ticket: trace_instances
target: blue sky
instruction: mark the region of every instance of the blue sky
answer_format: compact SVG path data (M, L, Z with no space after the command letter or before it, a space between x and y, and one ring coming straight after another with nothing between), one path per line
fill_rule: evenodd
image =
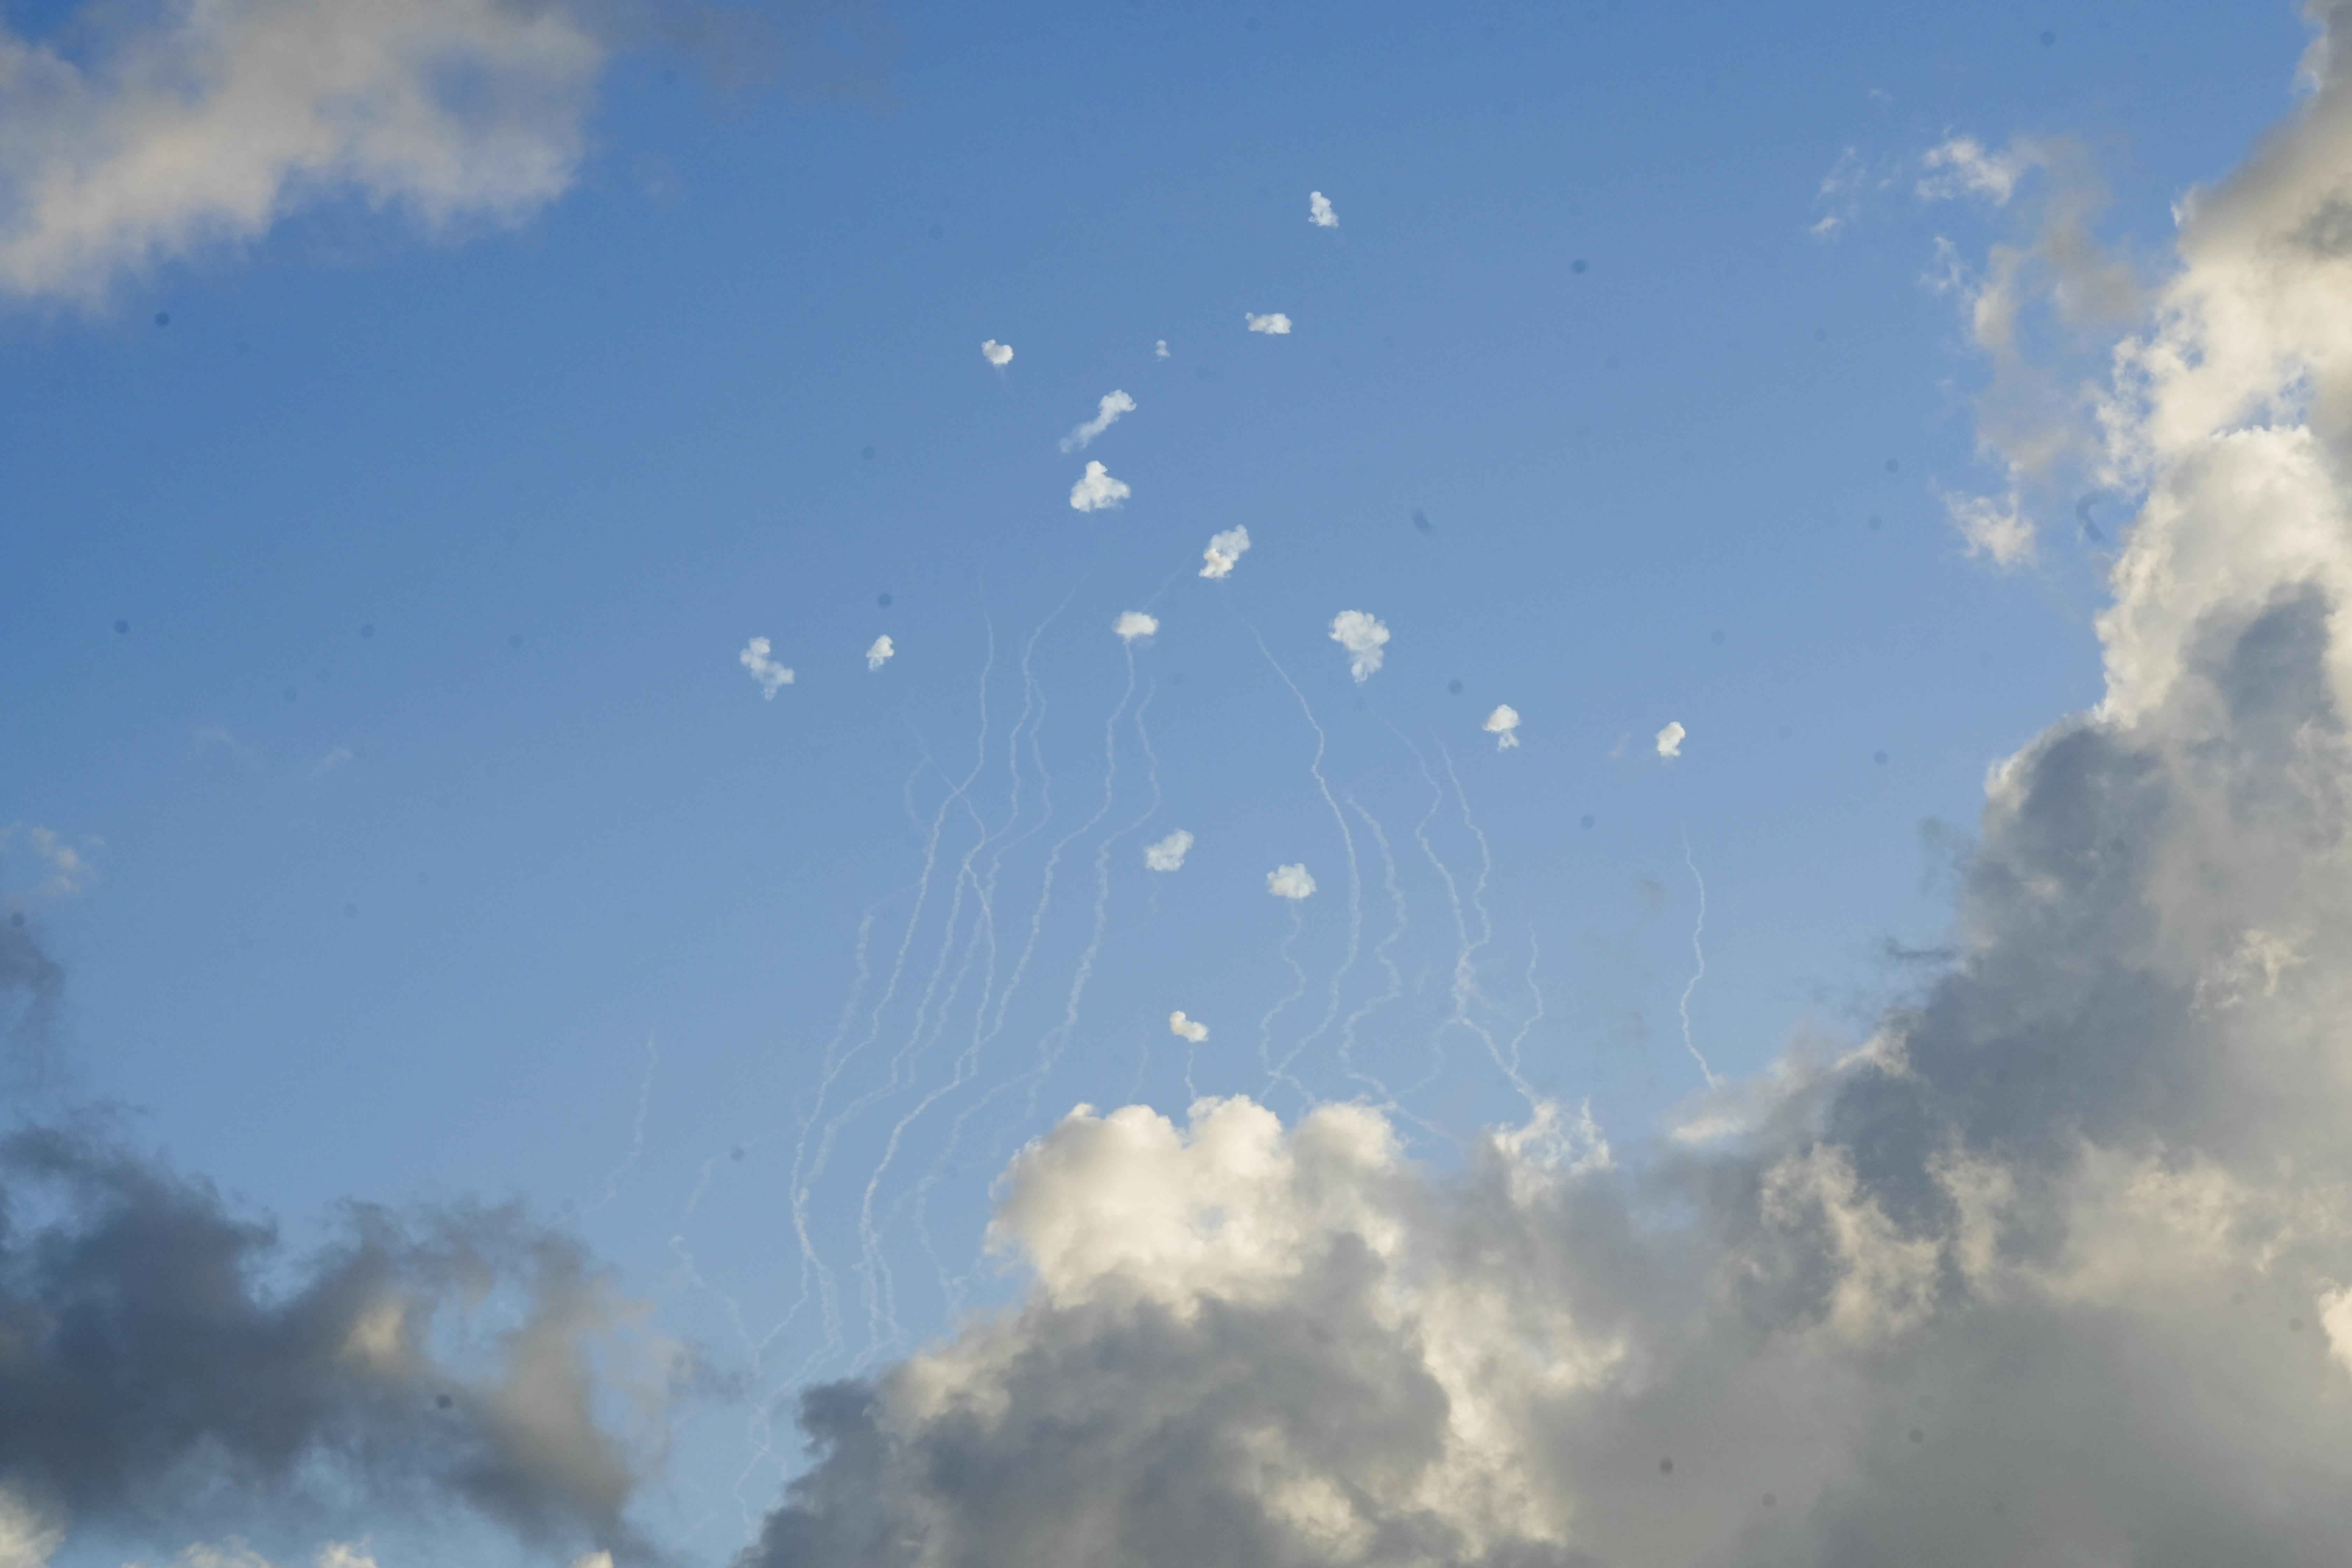
M781 1409L771 1455L745 1438L761 1399L887 1366L1024 1286L981 1256L993 1177L1069 1109L1250 1094L1287 1120L1334 1100L1383 1106L1413 1157L1449 1171L1528 1101L1585 1108L1628 1167L1707 1085L1849 1049L1937 984L1968 939L1953 914L1990 765L2104 691L2096 616L2131 497L2063 462L2026 486L2038 551L2009 567L1969 550L1946 500L2003 488L1979 410L1995 367L1940 273L1940 241L1978 271L2039 222L2034 195L2007 205L1923 195L1933 148L2069 138L2109 193L2091 228L2157 278L2183 191L2222 179L2290 104L2306 26L2284 5L1175 7L1141 4L573 13L593 56L541 99L441 80L466 136L539 138L555 166L490 202L436 174L293 174L258 217L195 209L48 270L37 176L105 126L106 66L174 24L142 10L107 34L69 5L11 7L11 49L55 49L96 85L0 110L8 269L0 367L0 892L68 976L45 1076L15 1090L29 1120L104 1104L127 1143L277 1222L297 1256L333 1233L341 1204L512 1200L604 1261L683 1366L667 1464L629 1517L680 1561L726 1561L803 1462ZM387 1561L567 1560L572 1544L362 1519ZM59 1564L171 1552L200 1530L126 1514L76 1531ZM2093 375L2123 326L2038 316L2026 332L2034 363ZM324 1536L301 1514L204 1519L291 1562ZM1358 682L1328 627L1354 609L1389 628L1380 669ZM1089 458L1132 488L1114 510L1069 504ZM1210 535L1241 525L1251 545L1225 581L1198 575ZM738 661L755 636L796 674L768 699ZM1078 453L1059 445L1115 389L1135 406ZM1181 870L1148 871L1143 847L1181 827L1196 837ZM1294 908L1265 879L1295 862L1318 883ZM1513 750L1479 728L1498 703L1522 716ZM240 48L286 22L249 4ZM1159 622L1130 646L1110 629L1130 609ZM247 145L185 139L226 168ZM1189 1054L1171 1009L1211 1028Z

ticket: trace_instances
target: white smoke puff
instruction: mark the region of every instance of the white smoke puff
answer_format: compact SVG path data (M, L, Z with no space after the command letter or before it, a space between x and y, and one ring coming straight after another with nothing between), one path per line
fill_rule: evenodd
M1114 622L1113 630L1122 640L1130 644L1139 638L1147 638L1156 635L1160 626L1158 619L1148 613L1130 610L1122 613Z
M1309 223L1315 226L1328 228L1339 226L1339 220L1329 200L1319 191L1310 191Z
M1206 563L1198 575L1204 578L1223 579L1231 574L1240 556L1249 549L1251 542L1245 527L1237 526L1213 535L1203 553Z
M1188 1017L1184 1012L1178 1010L1170 1015L1170 1029L1172 1034L1195 1045L1208 1038L1209 1031L1206 1026Z
M1116 422L1123 414L1135 411L1137 405L1132 398L1121 390L1115 390L1100 398L1097 416L1073 428L1060 442L1061 449L1066 452L1082 449Z
M597 25L621 14L562 0L520 6L499 0L329 5L241 2L125 8L79 34L70 53L0 33L0 289L96 303L118 277L212 245L255 240L299 205L353 196L413 211L429 227L446 230L467 219L516 224L569 186L584 151L583 121L609 47Z
M1245 311L1246 329L1251 332L1270 335L1286 335L1291 332L1293 325L1290 318L1280 312L1261 315Z
M1284 864L1265 876L1268 891L1276 896L1296 901L1306 899L1316 891L1315 880L1302 863Z
M1976 138L1953 137L1923 155L1922 166L1927 173L1917 184L1917 195L1927 200L1948 199L1965 195L1986 196L1996 205L2006 205L2025 174L2043 161L2042 152L2034 143L2021 139L2002 153L1989 153Z
M1328 637L1340 643L1350 654L1350 668L1354 679L1360 684L1381 668L1384 658L1382 647L1390 639L1390 630L1369 613L1354 610L1342 611L1330 624Z
M1070 507L1084 512L1116 508L1131 495L1131 487L1109 475L1100 461L1088 460L1083 477L1073 486L1070 495Z
M992 365L1001 368L1010 363L1014 356L1014 352L1011 345L992 339L983 342L980 348L983 356Z
M878 671L895 654L896 648L892 637L887 634L877 637L866 652L865 657L869 671Z
M781 688L794 681L794 672L771 658L772 645L765 637L753 637L739 655L739 661L761 687L764 698L772 700Z
M1968 556L1989 555L1997 569L2007 571L2033 561L2037 549L2037 531L2032 521L2022 513L2019 494L2013 489L2001 499L1949 492L1942 495L1948 517L1964 540Z
M1483 731L1497 736L1497 751L1517 747L1520 743L1516 732L1520 723L1520 716L1515 709L1505 704L1496 706L1482 723Z
M1171 357L1171 353L1166 340L1157 340L1155 346L1155 359L1165 360Z
M1144 849L1144 860L1148 868L1156 871L1170 872L1181 868L1190 849L1195 841L1193 834L1179 828Z
M1655 735L1655 751L1660 757L1672 759L1679 756L1680 747L1687 733L1684 725L1678 721L1671 721Z

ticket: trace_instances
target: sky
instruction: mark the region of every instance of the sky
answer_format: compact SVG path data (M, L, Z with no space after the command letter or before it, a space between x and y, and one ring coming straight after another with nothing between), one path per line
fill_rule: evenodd
M2352 584L2352 8L2172 3L1885 6L694 5L657 0L215 0L186 5L13 3L0 18L0 1568L1032 1564L2322 1563L2352 1527L2352 1065L2337 1026L2352 956L2351 660L2332 617Z

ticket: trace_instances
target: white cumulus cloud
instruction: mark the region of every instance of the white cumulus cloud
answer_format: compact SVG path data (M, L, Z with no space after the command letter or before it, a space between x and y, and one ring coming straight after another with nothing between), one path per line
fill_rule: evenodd
M865 657L869 671L878 671L895 654L896 650L892 637L887 634L881 636L866 650Z
M1108 474L1103 464L1096 460L1088 460L1082 477L1073 487L1070 496L1070 506L1083 512L1116 508L1132 494L1130 487Z
M1066 452L1082 449L1103 433L1125 413L1134 412L1137 405L1131 396L1121 390L1115 390L1100 398L1097 416L1074 427L1061 441L1061 449Z
M1310 195L1308 222L1315 226L1328 228L1339 226L1339 220L1330 202L1321 191L1311 191Z
M1245 527L1237 526L1214 534L1203 552L1205 564L1198 575L1211 579L1222 579L1230 575L1241 555L1250 548L1250 539Z
M406 210L432 229L471 218L517 223L569 186L586 147L583 122L608 49L596 24L613 14L567 0L388 0L324 5L307 0L205 0L194 4L121 8L80 36L95 48L68 52L0 31L0 287L21 295L99 301L120 277L211 247L254 241L299 205L349 195Z
M1012 346L992 339L984 341L981 347L982 355L992 365L1001 368L1010 363L1015 355Z
M771 640L763 637L753 637L739 655L739 661L761 688L764 698L772 700L781 688L794 681L794 671L772 658Z
M1517 747L1520 742L1516 732L1520 723L1520 716L1515 709L1507 704L1496 706L1481 725L1484 731L1497 736L1497 751Z
M1680 753L1680 747L1687 733L1684 725L1678 721L1671 721L1657 732L1655 739L1656 754L1664 758L1677 758Z
M1209 1031L1206 1026L1187 1016L1183 1011L1178 1010L1170 1015L1170 1029L1172 1034L1192 1043L1197 1044L1208 1038Z
M2000 498L1950 492L1942 496L1949 518L1963 539L1969 556L1988 555L1998 569L2006 570L2032 562L2037 551L2037 531L2032 520L2023 513L2019 495L2013 490Z
M1291 332L1294 324L1286 314L1279 312L1262 314L1245 312L1245 321L1248 331L1270 335L1286 335Z
M1121 613L1114 622L1113 630L1122 640L1130 643L1139 638L1146 638L1156 635L1160 624L1156 617L1145 612L1130 610Z
M1328 637L1341 644L1350 655L1350 668L1354 679L1360 684L1381 668L1384 659L1383 647L1391 636L1388 628L1370 613L1349 609L1339 614L1330 624Z
M1306 899L1316 891L1315 880L1302 863L1281 865L1265 878L1269 893L1295 901Z
M1194 836L1187 830L1178 829L1158 841L1147 846L1144 851L1145 864L1150 870L1167 872L1181 868L1190 849L1195 842Z

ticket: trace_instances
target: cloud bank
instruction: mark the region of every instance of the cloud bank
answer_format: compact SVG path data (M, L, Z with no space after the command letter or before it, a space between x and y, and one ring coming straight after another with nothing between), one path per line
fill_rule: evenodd
M1516 732L1520 723L1520 717L1516 710L1507 704L1496 706L1482 723L1482 730L1497 737L1497 751L1516 748L1520 742Z
M299 0L212 0L132 13L97 31L98 52L80 61L0 29L0 288L20 296L99 302L119 278L211 246L253 241L299 205L348 195L405 210L434 230L468 220L517 223L570 185L585 149L584 118L609 47L599 28L616 13L563 0L377 0L362 5L317 5Z
M1250 332L1270 335L1286 335L1292 331L1292 321L1285 314L1280 312L1259 314L1245 312L1245 326Z
M1383 647L1391 637L1388 628L1369 613L1350 609L1339 614L1330 624L1328 637L1340 644L1350 654L1350 669L1354 679L1360 684L1381 668L1384 658Z
M1102 463L1089 459L1080 479L1072 488L1069 503L1073 509L1085 512L1116 508L1131 495L1131 487L1109 475Z
M1143 854L1148 869L1165 872L1180 869L1194 842L1194 836L1187 830L1177 829L1160 840L1146 847Z
M1270 894L1297 902L1311 896L1316 890L1316 882L1302 863L1284 864L1266 875L1266 884Z
M1242 554L1251 547L1246 527L1237 526L1213 534L1203 552L1205 563L1199 575L1204 578L1221 580L1230 575Z
M1082 449L1102 434L1124 414L1133 412L1137 406L1133 399L1123 391L1115 390L1100 398L1097 416L1076 426L1061 440L1060 447L1065 453Z
M771 640L763 637L753 637L739 655L739 662L761 688L764 699L772 700L782 686L793 684L795 679L793 670L772 659Z

